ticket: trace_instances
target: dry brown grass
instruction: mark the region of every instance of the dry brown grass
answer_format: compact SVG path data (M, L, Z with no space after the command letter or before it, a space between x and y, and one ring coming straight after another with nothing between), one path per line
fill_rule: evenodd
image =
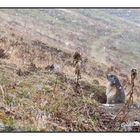
M106 131L110 131L109 126L106 126L110 120L112 116L107 112L103 109L97 107L101 104L97 101L104 101L105 97L105 87L103 86L105 82L104 72L106 72L101 69L106 69L106 66L99 65L90 59L88 61L85 65L85 69L82 72L82 79L78 82L80 82L80 92L77 94L75 91L75 84L74 69L70 62L71 62L71 53L67 50L61 50L57 48L49 46L41 41L30 41L26 38L22 38L22 36L17 36L12 34L12 38L8 36L13 31L9 31L6 35L7 38L6 42L4 39L0 40L0 44L2 49L6 49L10 57L5 59L0 59L0 122L4 123L6 127L5 131ZM45 70L46 65L57 64L59 67L59 71L49 71ZM35 64L37 70L33 71L29 67L31 63ZM20 69L21 69L23 73L30 72L27 74L19 75L15 72Z

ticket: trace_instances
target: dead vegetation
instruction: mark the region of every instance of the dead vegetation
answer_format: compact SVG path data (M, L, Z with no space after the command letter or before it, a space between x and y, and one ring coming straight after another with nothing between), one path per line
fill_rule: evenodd
M114 115L101 106L101 104L106 103L106 98L105 91L106 89L104 85L105 77L105 72L108 68L104 65L101 65L95 62L95 60L91 58L82 57L79 55L74 55L72 59L72 54L67 51L54 47L50 46L42 41L40 40L32 40L31 39L29 43L27 39L20 36L17 37L15 33L10 33L13 39L9 39L6 37L0 39L1 46L0 53L0 123L3 123L5 127L3 131L69 131L98 131L123 131L118 125L120 119L114 120ZM115 69L111 69L125 78L119 70ZM9 53L9 58L5 57ZM74 57L74 66L73 63L73 59ZM3 47L8 46L5 48Z
M55 65L48 65L44 64L45 68L38 69L35 64L29 63L29 66L24 63L24 67L18 68L16 71L16 67L14 68L7 69L7 64L4 65L4 61L1 61L1 74L4 74L4 77L0 77L3 82L1 84L1 88L0 92L2 97L0 103L1 114L0 119L6 127L11 128L7 131L96 131L100 130L96 128L99 120L96 120L95 116L91 116L91 111L94 112L95 110L94 106L98 103L99 99L101 99L102 95L98 98L93 99L100 94L106 95L103 88L103 94L99 88L102 87L98 84L94 83L94 86L85 81L79 81L81 88L82 92L78 95L75 91L75 87L76 83L74 78L67 77L64 73L57 71L52 71L55 69ZM14 77L14 83L12 77L7 76L12 74ZM95 92L93 96L90 99L90 94ZM22 56L23 59L29 57ZM24 62L28 61L26 59ZM55 57L55 54L52 55Z

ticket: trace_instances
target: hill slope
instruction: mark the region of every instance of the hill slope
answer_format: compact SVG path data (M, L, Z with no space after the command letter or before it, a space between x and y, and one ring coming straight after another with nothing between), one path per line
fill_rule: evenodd
M24 131L103 131L110 130L108 125L106 128L105 126L112 117L108 112L103 111L99 112L96 110L96 106L106 102L105 90L106 80L106 75L107 69L114 65L114 73L118 75L122 83L128 79L131 68L136 67L139 71L140 65L139 63L140 57L139 35L140 37L139 21L135 19L140 12L140 10L132 11L130 18L126 18L126 13L130 13L130 10L124 10L86 9L1 9L0 12L0 66L0 93L1 97L0 104L0 108L1 112L0 117L0 122L4 123L7 130ZM80 93L76 93L74 67L72 63L72 56L75 50L77 50L81 52L83 58L82 69L82 79L80 82ZM138 77L136 84L134 101L139 103L140 99L139 96L140 82ZM53 70L47 69L54 63L55 69ZM126 91L130 91L130 85L127 86ZM107 116L107 120L103 119Z
M17 30L27 29L21 34L26 33L31 37L41 38L45 40L49 45L54 46L58 46L71 48L75 48L80 47L85 52L90 53L94 56L96 60L101 61L101 60L105 63L111 60L111 64L117 63L125 68L130 69L130 67L139 67L139 64L136 62L140 59L139 56L140 49L139 44L140 43L139 39L140 31L139 26L139 22L137 21L140 11L139 9L135 10L107 9L103 9L99 10L95 9L44 9L40 10L35 9L31 10L31 9L26 10L16 9L17 10L11 9L6 10L2 9L1 11L1 21L4 21L0 24L8 24L12 27L16 27L16 31ZM127 55L122 55L125 53Z

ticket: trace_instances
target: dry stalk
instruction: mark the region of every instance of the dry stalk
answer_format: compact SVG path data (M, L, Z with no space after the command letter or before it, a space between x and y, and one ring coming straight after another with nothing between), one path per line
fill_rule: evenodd
M73 56L73 63L75 68L76 82L76 92L79 93L80 91L79 92L80 86L79 80L81 79L81 64L82 58L80 53L79 52L75 52L75 54Z

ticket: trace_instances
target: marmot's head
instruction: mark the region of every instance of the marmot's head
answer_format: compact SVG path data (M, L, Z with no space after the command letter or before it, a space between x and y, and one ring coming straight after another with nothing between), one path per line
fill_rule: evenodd
M110 83L111 86L120 86L120 83L117 76L111 74L107 74L107 78Z

